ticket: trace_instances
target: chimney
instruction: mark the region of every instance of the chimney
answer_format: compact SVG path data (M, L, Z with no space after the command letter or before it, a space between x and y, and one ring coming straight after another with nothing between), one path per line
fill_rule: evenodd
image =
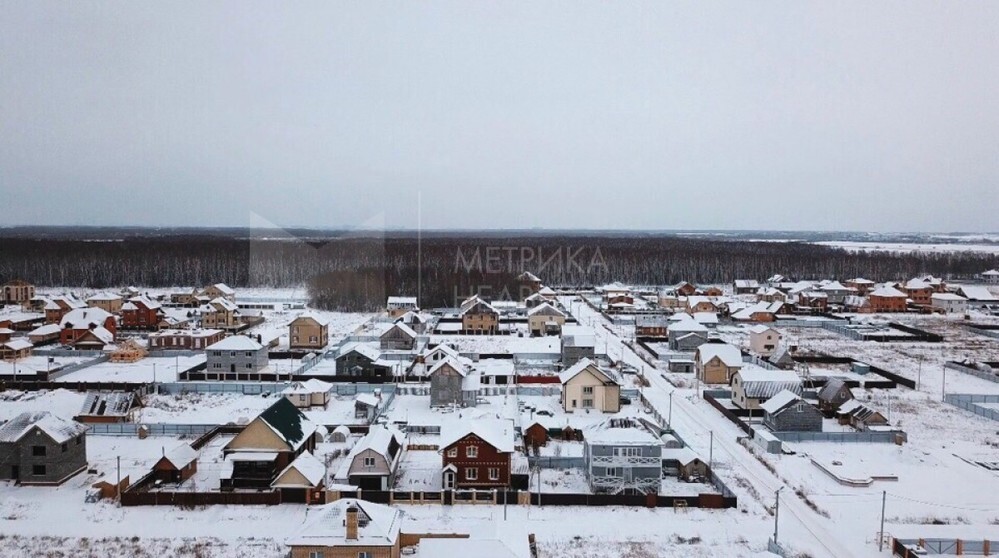
M345 539L349 541L358 539L358 508L351 503L346 510L346 517L345 521L346 531Z

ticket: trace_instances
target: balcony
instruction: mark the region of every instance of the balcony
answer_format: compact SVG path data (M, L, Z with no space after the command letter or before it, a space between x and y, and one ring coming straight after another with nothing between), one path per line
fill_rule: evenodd
M592 456L590 460L591 466L616 467L661 467L661 457L651 456Z

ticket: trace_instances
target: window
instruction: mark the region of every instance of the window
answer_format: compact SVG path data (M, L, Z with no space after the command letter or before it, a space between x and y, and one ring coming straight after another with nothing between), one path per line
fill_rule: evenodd
M245 355L247 358L251 358L253 357L253 353L248 351L245 354Z
M489 468L488 470L489 480L494 481L499 480L500 476L499 475L499 469L497 468Z
M41 457L46 456L46 446L32 446L32 456Z
M593 399L583 399L582 406L582 407L586 409L593 408L594 404Z
M466 457L471 458L477 458L478 456L478 450L477 446L467 446L466 449Z
M42 476L46 475L46 465L32 465L32 475L37 476Z
M466 480L477 480L478 476L478 468L466 468L465 473Z
M365 551L361 551L359 552L358 553L358 558L373 558L373 554L371 552Z
M252 364L250 363L246 363L245 366L246 369L250 369L252 368Z
M213 368L217 369L221 369L222 367L222 363L216 362L214 363L213 364Z
M310 551L309 554L309 558L325 558L324 553L323 551Z
M619 468L611 467L607 467L609 468L605 468L605 476L612 477L617 477L621 476L621 472Z
M617 457L637 457L641 456L641 449L636 447L625 447L621 448L613 448L613 455Z
M375 458L373 457L365 457L363 460L363 465L366 467L374 467L375 463Z
M231 351L229 356L234 358L236 356L236 352L235 351Z
M582 389L582 393L585 394L593 394L594 390L593 386L584 386Z
M68 443L62 443L61 446L61 452L66 452L68 449Z
M79 445L81 444L83 440L83 436L81 435L76 438L76 444Z
M448 450L447 455L447 457L452 458L457 458L458 454L458 450L456 447Z

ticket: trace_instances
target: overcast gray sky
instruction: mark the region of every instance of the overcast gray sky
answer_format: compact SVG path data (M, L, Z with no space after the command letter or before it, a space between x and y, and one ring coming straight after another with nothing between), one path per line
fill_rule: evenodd
M6 224L248 225L252 211L281 226L352 227L384 212L387 227L416 227L418 191L422 199L422 224L430 228L785 229L905 231L999 231L999 2L524 2L56 2L7 0L0 5L0 179Z

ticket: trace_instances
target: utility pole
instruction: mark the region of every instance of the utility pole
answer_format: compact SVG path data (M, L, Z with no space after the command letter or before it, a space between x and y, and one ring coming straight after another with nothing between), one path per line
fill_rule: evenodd
M942 401L945 401L946 393L946 366L944 366L943 370L942 393Z
M917 372L917 383L916 388L917 392L920 388L921 380L921 370L923 359L923 355L920 355L919 358Z
M670 391L669 395L668 418L668 426L671 432L672 432L671 418L672 414L672 403L673 391Z
M779 507L779 494L784 489L782 485L775 493L775 503L774 526L774 534L773 539L775 544L779 543L778 542L778 529Z
M713 469L713 430L709 432L710 437L709 454L709 469Z
M115 491L118 497L119 505L121 500L121 477L120 460L120 456L117 456L116 460L117 462L117 483Z
M883 547L884 535L885 510L886 504L886 491L883 491L882 506L881 517L881 521L879 535L879 545L878 543L879 552L881 552Z

